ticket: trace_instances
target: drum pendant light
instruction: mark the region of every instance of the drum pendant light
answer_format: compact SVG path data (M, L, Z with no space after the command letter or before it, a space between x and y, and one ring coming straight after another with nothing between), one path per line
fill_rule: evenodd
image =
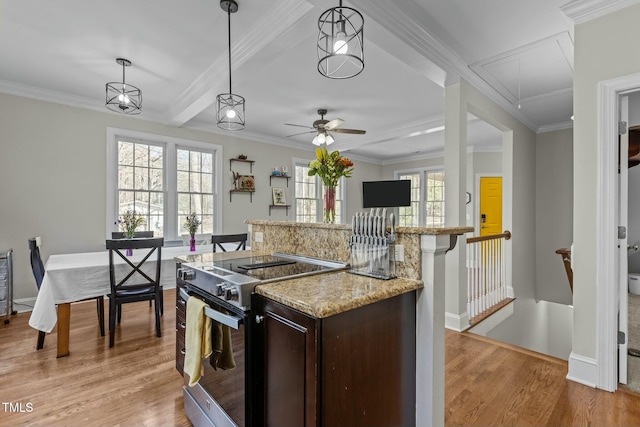
M318 21L319 32L317 45L318 61L318 71L326 77L334 79L345 79L353 77L361 73L364 67L363 42L363 16L357 10L342 6L342 0L339 0L339 6L329 9L322 13Z
M142 94L140 89L132 85L125 83L125 67L131 66L131 61L123 58L117 58L116 62L122 66L122 82L111 82L106 84L106 107L113 111L129 115L136 115L141 113Z
M228 15L228 39L229 61L229 92L218 95L216 99L217 121L217 126L222 129L229 130L240 130L244 129L245 123L245 101L244 97L232 93L231 52L231 13L237 12L238 8L238 3L234 0L221 0L220 6Z

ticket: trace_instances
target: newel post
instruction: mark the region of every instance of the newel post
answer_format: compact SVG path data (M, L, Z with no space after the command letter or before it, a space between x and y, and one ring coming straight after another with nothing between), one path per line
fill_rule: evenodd
M416 426L427 426L437 427L444 426L444 412L445 336L445 253L455 246L457 236L453 234L421 235L422 267L422 279L425 287L417 292L416 309Z

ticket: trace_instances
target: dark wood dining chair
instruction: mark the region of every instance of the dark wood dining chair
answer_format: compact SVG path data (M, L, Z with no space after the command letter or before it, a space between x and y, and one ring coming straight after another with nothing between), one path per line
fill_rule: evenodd
M139 238L150 238L154 237L154 231L137 231L134 236L134 237ZM121 239L125 238L124 234L126 234L123 232L112 232L112 239Z
M222 244L223 243L239 243L235 250L245 250L248 236L248 233L243 233L241 234L213 235L211 240L213 244L213 252L216 252L216 245L224 252L226 252L226 250Z
M134 236L136 238L153 238L154 236L154 231L137 231ZM112 232L112 239L124 239L125 237L124 232ZM161 315L163 315L163 300L162 296L163 294L161 291L161 302L160 307L161 311ZM149 306L151 306L151 301L149 301ZM161 286L161 290L162 292L162 288Z
M30 252L30 261L34 278L35 278L38 291L39 291L43 281L45 273L45 271L40 252L41 242L41 237L28 238L28 244ZM100 328L101 336L105 336L104 313L104 296L100 296L83 300L81 301L86 301L92 299L96 299L98 319ZM44 331L38 331L37 350L44 348L45 333Z
M154 301L156 328L156 336L161 338L161 326L160 322L161 310L161 294L162 290L160 285L161 269L161 252L164 240L163 238L135 238L131 239L106 239L106 247L109 252L109 274L111 291L109 295L109 346L114 347L116 320L118 324L121 322L122 304L143 301ZM125 254L126 249L146 250L145 254L141 261L134 263ZM150 275L141 270L145 263L156 261L154 272ZM116 257L124 260L125 264L116 264Z

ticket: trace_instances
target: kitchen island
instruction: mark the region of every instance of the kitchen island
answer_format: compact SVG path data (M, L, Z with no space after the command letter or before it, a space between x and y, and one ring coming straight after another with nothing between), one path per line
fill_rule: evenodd
M402 245L404 249L404 262L397 262L396 273L398 277L422 281L423 286L415 291L416 298L415 309L415 327L416 349L414 371L416 385L415 392L415 426L444 426L444 359L445 331L444 316L445 272L445 254L455 247L458 237L472 231L474 227L461 226L457 227L396 227L396 245ZM268 252L281 251L335 260L349 263L349 238L351 234L351 227L347 225L333 224L311 224L282 221L247 220L251 237L251 248Z
M258 370L262 385L262 394L258 397L265 426L332 426L336 425L361 426L415 426L415 403L416 381L415 373L416 335L415 311L416 290L422 287L422 282L408 279L383 280L341 272L336 272L256 286L252 305L256 321L256 350L260 353Z
M249 320L258 337L250 352L260 354L256 378L264 378L263 404L266 424L282 425L285 419L295 425L329 425L344 420L350 425L416 425L444 426L444 254L454 247L458 236L473 229L469 227L437 228L400 228L396 229L396 243L404 245L404 262L398 262L397 279L385 280L355 275L343 271L258 284L253 295ZM280 252L334 260L347 263L349 259L349 227L341 225L259 221L248 221L251 238L251 251L206 255L215 259L242 257ZM299 400L277 400L278 396L295 394ZM183 262L204 261L201 257L186 257ZM392 402L379 400L386 395ZM337 413L346 418L332 418ZM375 416L367 419L366 411ZM324 405L331 410L323 413Z

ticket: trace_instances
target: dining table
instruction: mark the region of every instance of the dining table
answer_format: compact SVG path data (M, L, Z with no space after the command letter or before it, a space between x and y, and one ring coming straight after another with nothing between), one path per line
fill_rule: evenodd
M45 265L45 273L29 321L29 326L49 334L57 324L57 357L69 356L69 344L71 303L110 294L109 259L109 252L105 250L96 252L57 254L50 255ZM191 251L189 246L162 247L161 256L161 286L176 287L176 257L214 252L211 244L195 246L195 251ZM134 264L139 263L149 251L144 249L134 250L129 259ZM156 262L155 257L145 262L142 269L148 274L154 271ZM114 257L115 269L127 270L127 263L118 257Z

